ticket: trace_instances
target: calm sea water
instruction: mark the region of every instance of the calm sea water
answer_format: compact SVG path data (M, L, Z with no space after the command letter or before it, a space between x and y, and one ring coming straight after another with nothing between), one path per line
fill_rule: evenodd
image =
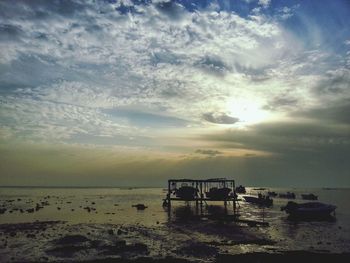
M72 223L102 223L125 224L138 224L148 226L154 226L168 222L173 218L176 210L186 205L181 202L174 203L170 217L167 212L162 206L162 200L167 192L160 188L135 188L131 189L109 188L0 188L0 206L7 209L5 213L0 214L0 224L51 220L60 220ZM274 198L274 205L270 208L263 209L243 201L239 202L239 212L242 218L269 222L270 226L256 229L276 241L278 249L298 250L303 249L315 249L336 252L350 251L350 189L299 189L269 188L270 191L282 192L291 191L297 195L296 202L304 202L300 198L300 193L313 193L318 195L320 202L337 205L336 219L332 221L310 222L292 222L287 219L287 215L279 209L287 203L287 199ZM34 207L42 202L47 202L44 208L29 214L26 210ZM131 205L144 203L148 208L143 211L139 211ZM255 194L265 191L247 188L248 193ZM214 203L219 207L223 205L220 203ZM228 206L228 210L231 211L232 206ZM89 212L87 207L92 208ZM194 204L190 205L194 209Z

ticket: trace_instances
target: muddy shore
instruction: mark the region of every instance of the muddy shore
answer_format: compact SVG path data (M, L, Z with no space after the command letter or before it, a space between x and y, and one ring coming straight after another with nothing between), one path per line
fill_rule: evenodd
M199 222L181 222L169 224L161 224L155 227L146 227L141 225L87 224L72 224L61 221L40 221L30 223L0 224L0 252L1 262L282 262L294 262L300 260L309 260L317 262L328 262L332 260L339 262L349 262L350 253L337 254L326 251L278 251L273 245L277 242L262 235L258 235L255 228L240 226L234 224L211 221ZM251 249L255 247L254 252L243 252Z

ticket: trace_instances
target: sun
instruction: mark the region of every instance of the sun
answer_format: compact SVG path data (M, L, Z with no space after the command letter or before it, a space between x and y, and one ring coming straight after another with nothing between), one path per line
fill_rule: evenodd
M255 98L234 98L227 101L226 109L229 115L238 118L240 126L244 126L261 122L268 120L271 117L269 112L263 109L264 103Z

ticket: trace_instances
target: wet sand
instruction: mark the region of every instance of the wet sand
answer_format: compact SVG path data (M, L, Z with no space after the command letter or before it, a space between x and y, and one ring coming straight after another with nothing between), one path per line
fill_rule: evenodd
M273 244L273 241L259 237L245 229L234 225L215 222L189 222L170 225L166 224L155 227L147 227L139 225L87 224L71 224L60 221L40 221L42 222L7 224L0 225L1 241L0 249L2 258L5 262L42 261L64 261L72 259L76 261L84 261L108 258L113 259L136 259L140 257L145 257L154 259L175 258L190 260L203 260L214 261L219 254L227 252L227 248L242 245L254 245L267 246Z
M161 225L157 227L148 227L137 225L89 224L71 224L60 221L44 221L29 223L5 224L0 225L1 240L0 247L1 262L81 262L211 262L295 262L295 260L309 260L321 262L332 260L339 262L349 262L350 254L342 253L336 254L323 251L277 251L273 245L277 242L264 237L258 236L254 228L234 225L230 223L224 224L220 222L190 222L168 225ZM255 246L259 249L271 250L269 252L254 252L231 254L232 249L237 248L237 251L243 248Z

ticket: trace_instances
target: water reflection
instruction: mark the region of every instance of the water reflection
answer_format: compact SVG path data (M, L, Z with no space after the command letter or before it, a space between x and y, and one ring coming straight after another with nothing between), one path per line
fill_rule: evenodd
M168 212L168 221L171 222L200 220L211 219L223 219L233 215L233 211L229 211L227 207L223 205L192 205L189 201L188 203L170 207L172 208L166 208Z

